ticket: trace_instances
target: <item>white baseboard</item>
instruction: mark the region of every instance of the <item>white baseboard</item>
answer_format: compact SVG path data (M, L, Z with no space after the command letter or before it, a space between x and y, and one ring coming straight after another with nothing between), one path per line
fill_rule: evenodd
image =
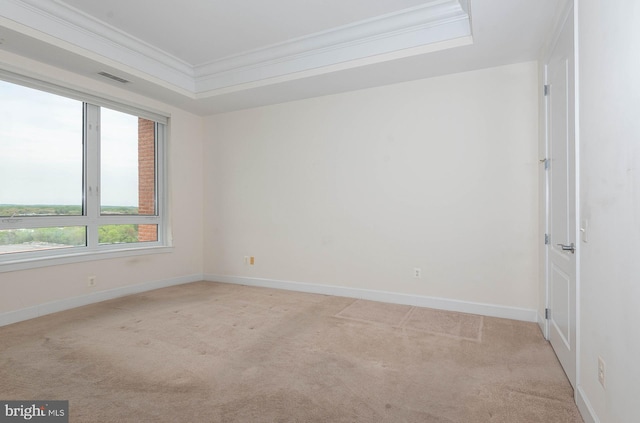
M188 276L157 281L148 282L140 284L121 287L56 301L0 314L0 326L3 326L61 311L83 306L125 296L171 286L194 282L203 280L202 274Z
M581 386L578 387L576 391L576 396L575 400L582 417L585 423L600 423L600 421L593 409L588 399Z
M56 301L0 314L0 326L3 326L53 313L125 296L170 286L178 285L202 280L287 290L362 299L468 313L531 322L538 322L538 315L536 310L442 298L422 296L383 291L328 285L235 276L219 275L210 274L204 275L197 274L188 276L144 283L136 285L127 286Z
M210 281L271 288L303 292L338 296L407 305L445 310L531 322L537 322L537 311L535 310L498 305L479 303L450 299L398 293L383 291L318 284L236 276L205 274L203 280Z

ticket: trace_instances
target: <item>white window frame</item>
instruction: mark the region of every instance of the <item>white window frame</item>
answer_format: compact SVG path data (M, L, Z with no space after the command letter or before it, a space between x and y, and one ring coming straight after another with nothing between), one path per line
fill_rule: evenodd
M169 119L167 115L111 100L6 71L0 69L0 80L81 101L84 109L83 159L83 215L73 216L52 216L0 217L0 229L21 229L53 227L81 226L86 227L86 246L59 248L0 254L0 272L11 271L78 262L166 252L171 251L167 214L168 208L167 160L166 156ZM156 215L100 215L100 111L103 106L111 109L144 118L155 122L156 136ZM99 245L98 240L98 230L100 226L117 224L150 224L157 225L157 241Z

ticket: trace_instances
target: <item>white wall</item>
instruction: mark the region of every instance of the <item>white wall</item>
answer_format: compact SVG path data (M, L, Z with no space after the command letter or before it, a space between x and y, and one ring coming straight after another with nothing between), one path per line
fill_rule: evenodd
M537 195L538 75L536 63L523 63L207 117L205 124L205 272L210 278L234 276L297 282L436 297L534 310L538 307ZM256 256L255 267L242 264L245 255ZM413 279L413 268L422 268L422 279Z
M582 243L580 312L581 316L580 345L580 366L581 378L579 394L591 407L595 418L604 423L625 423L639 421L640 375L640 331L638 327L640 320L640 27L640 3L622 0L578 0L579 46L579 86L582 204L583 217L589 221L588 242ZM597 377L597 359L599 355L606 361L606 389L600 386Z
M202 163L203 118L184 112L177 108L138 96L114 86L98 82L23 58L0 50L0 66L16 71L32 75L41 75L43 79L98 94L124 102L165 112L171 114L169 138L169 157L170 211L174 250L170 253L156 254L55 266L29 270L0 273L0 314L30 308L29 312L18 316L29 317L41 305L53 302L76 304L72 299L109 290L156 282L185 280L194 277L198 280L202 274ZM87 286L87 275L97 276L97 286L91 290Z

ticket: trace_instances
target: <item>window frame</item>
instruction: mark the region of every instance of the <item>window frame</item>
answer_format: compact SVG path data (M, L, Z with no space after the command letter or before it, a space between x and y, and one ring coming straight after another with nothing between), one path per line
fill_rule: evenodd
M0 69L0 80L83 102L83 119L79 124L83 124L83 198L82 202L83 214L71 216L54 216L0 217L0 229L26 229L52 227L82 226L86 228L86 245L0 254L0 272L20 270L61 264L166 252L171 251L168 221L168 182L167 174L168 166L167 153L170 118L169 114L152 111L144 108L58 85ZM100 215L100 137L99 133L100 111L102 107L129 114L153 121L155 128L155 189L156 215ZM100 225L141 224L157 225L157 240L128 243L98 244L98 232Z

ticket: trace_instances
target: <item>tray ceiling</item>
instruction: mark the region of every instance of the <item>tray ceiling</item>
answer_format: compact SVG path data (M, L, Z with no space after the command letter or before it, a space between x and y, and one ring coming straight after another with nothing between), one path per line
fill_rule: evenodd
M179 3L148 0L131 1L57 0L0 0L0 48L24 56L106 81L100 71L128 81L126 88L201 114L214 113L397 82L440 74L535 59L545 39L558 5L556 0L379 0L310 0L303 2L296 0L230 2L226 0L185 0ZM109 78L109 83L122 84Z

